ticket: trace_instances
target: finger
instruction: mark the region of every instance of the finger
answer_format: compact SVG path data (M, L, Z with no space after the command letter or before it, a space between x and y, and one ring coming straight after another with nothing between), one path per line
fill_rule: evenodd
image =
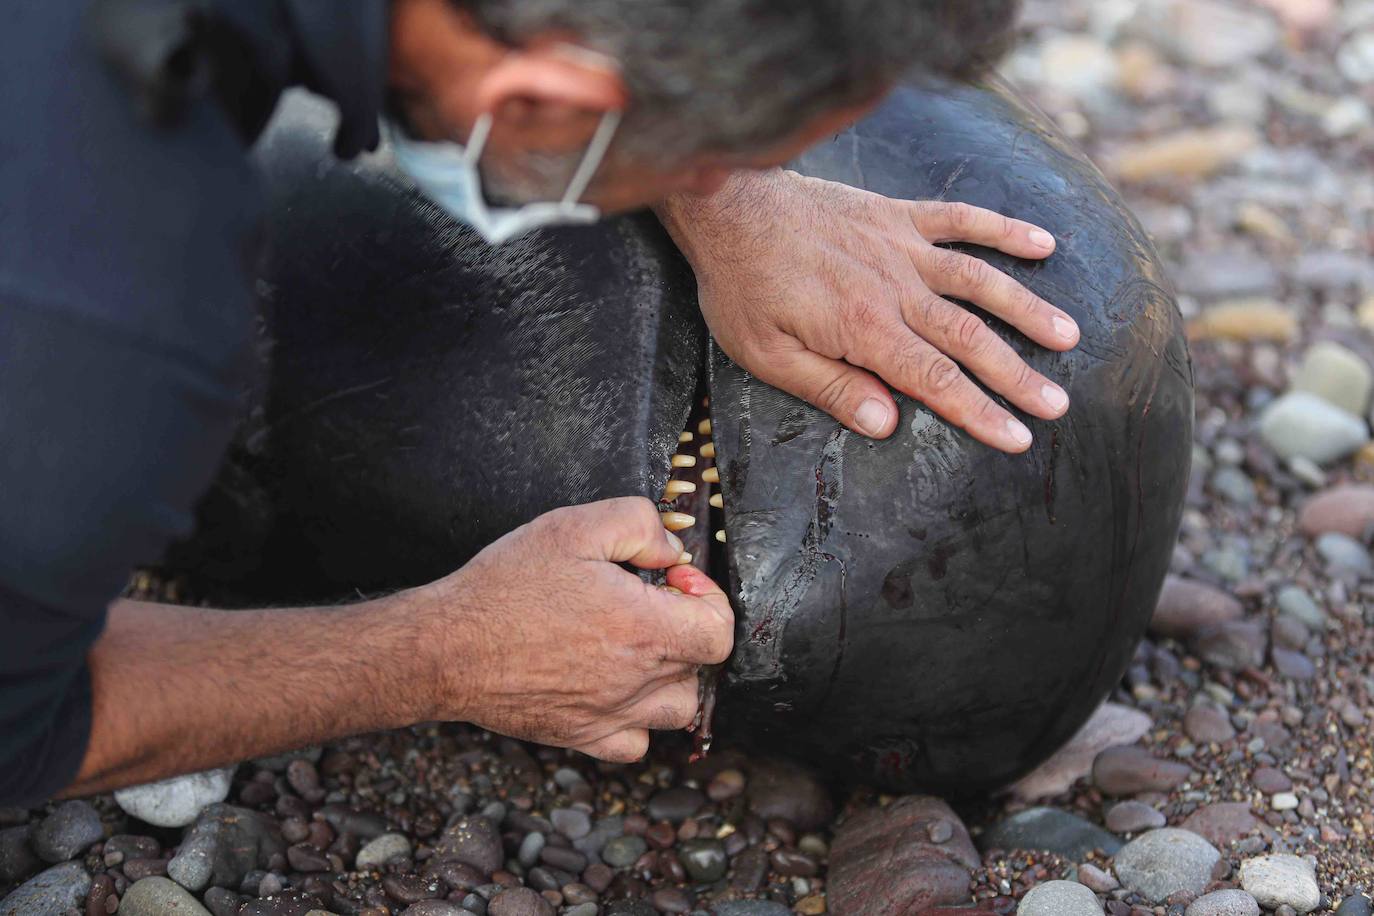
M1080 329L1070 316L1036 295L1006 274L980 259L963 253L926 246L915 252L913 259L918 271L931 289L939 294L964 299L997 316L1020 330L1037 343L1054 350L1067 350L1078 344Z
M684 594L676 594L656 589L649 589L649 613L654 625L662 629L666 660L697 665L723 663L733 649L734 617L728 598L710 577L692 566L678 566L668 571L668 583Z
M630 714L630 721L653 730L668 730L685 729L695 721L699 704L699 683L694 671L692 676L662 687L635 705Z
M1009 218L993 211L961 203L933 201L911 202L908 212L917 231L930 243L959 242L976 244L1019 257L1031 259L1043 259L1053 253L1057 246L1054 236L1046 230L1031 223Z
M884 439L891 435L897 425L898 411L888 388L870 373L843 361L829 358L808 349L800 341L789 339L789 347L768 353L768 359L759 361L754 374L761 380L805 400L824 411L855 432L874 439Z
M630 728L573 749L601 760L619 763L633 763L643 758L648 751L649 743L649 732L642 728Z
M1020 356L977 315L931 293L904 306L904 315L910 328L942 352L953 358L990 388L1031 414L1046 419L1056 419L1068 411L1069 397L1062 388L1031 368Z
M888 382L926 405L945 420L965 430L977 440L1009 453L1021 453L1029 448L1032 440L1031 433L1025 426L969 380L953 360L903 325L891 328L868 342L865 352L855 358L865 366L881 373Z
M557 510L550 514L554 519L558 536L568 539L575 554L583 559L613 562L627 562L644 569L661 569L677 563L683 552L683 544L677 536L664 529L661 517L653 501L639 497L623 497Z

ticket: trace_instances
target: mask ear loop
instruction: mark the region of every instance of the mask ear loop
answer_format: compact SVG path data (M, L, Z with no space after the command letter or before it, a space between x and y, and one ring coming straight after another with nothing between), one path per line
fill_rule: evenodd
M469 166L474 168L478 165L480 158L493 127L493 116L487 111L477 117L465 148L465 157Z
M604 115L577 169L568 186L561 202L561 206L567 207L577 204L600 166L622 120L622 113L618 111L608 111Z

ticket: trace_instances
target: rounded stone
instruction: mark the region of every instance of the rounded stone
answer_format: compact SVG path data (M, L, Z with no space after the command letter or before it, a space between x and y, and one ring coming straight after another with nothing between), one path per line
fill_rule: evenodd
M1147 804L1136 801L1124 801L1112 806L1105 816L1105 827L1114 833L1123 834L1137 833L1162 827L1166 824L1165 816Z
M1114 871L1123 886L1142 895L1154 903L1161 903L1174 894L1182 891L1199 896L1211 881L1212 869L1220 859L1220 853L1202 837L1188 831L1174 828L1162 828L1142 835L1124 846L1115 856Z
M643 838L631 835L612 838L606 842L600 853L601 857L606 864L615 868L621 868L631 866L647 849L647 844Z
M1240 882L1243 889L1253 895L1262 907L1272 910L1287 904L1300 914L1309 913L1320 905L1321 895L1313 865L1305 859L1289 854L1273 854L1246 860L1240 866Z
M65 913L70 909L80 906L90 889L92 882L91 877L80 862L67 862L49 868L30 879L0 900L0 914L7 916L27 916L31 914L54 914Z
M1086 887L1076 882L1064 881L1050 881L1035 886L1022 899L1016 911L1017 916L1101 916L1102 907L1096 895Z
M172 880L162 877L148 877L135 882L120 900L118 912L123 916L210 916L210 912L185 889Z
M171 828L185 826L193 822L203 809L212 804L224 801L228 796L235 767L218 769L184 775L153 783L117 790L114 794L115 801L124 812L154 826Z
M706 884L719 880L725 875L729 862L723 845L717 840L700 839L685 841L678 850L678 857L691 879L697 883Z
M492 898L487 911L490 916L554 916L554 909L551 903L535 890L527 887L513 887L501 891Z
M71 859L102 838L104 833L99 814L87 801L76 800L64 802L38 824L30 838L30 844L34 852L46 862L57 863Z
M411 841L404 835L397 833L385 833L367 842L359 851L355 860L355 869L359 871L378 868L395 858L408 857L412 851Z
M1198 898L1188 906L1184 916L1260 916L1260 907L1255 898L1246 891L1237 889L1225 889L1210 893Z

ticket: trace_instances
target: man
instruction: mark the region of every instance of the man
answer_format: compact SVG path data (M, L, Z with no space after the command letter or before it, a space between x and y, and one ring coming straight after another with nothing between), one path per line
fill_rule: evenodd
M89 4L19 4L0 36L0 107L12 128L0 142L0 520L0 804L104 790L358 732L447 718L620 761L642 756L650 729L683 728L696 712L696 666L723 661L731 649L732 619L726 596L689 565L648 500L618 500L557 511L513 532L441 582L350 607L226 613L118 600L127 573L183 534L233 429L251 344L248 272L260 203L244 154L288 85L300 83L331 98L341 110L336 152L347 157L377 144L379 117L390 123L398 161L429 195L496 242L533 227L653 204L698 274L703 313L722 348L760 378L811 401L863 435L890 436L899 418L885 379L992 446L1019 453L1031 444L1028 430L962 374L955 359L1028 414L1054 419L1068 408L1064 392L1028 368L977 318L942 297L972 299L1046 346L1066 350L1078 340L1072 320L993 269L934 243L966 240L1032 259L1050 255L1055 242L1042 229L965 207L899 202L775 170L779 163L861 115L912 67L954 72L988 56L1006 27L1012 0L391 0L96 0ZM663 570L680 593L650 588L618 564Z

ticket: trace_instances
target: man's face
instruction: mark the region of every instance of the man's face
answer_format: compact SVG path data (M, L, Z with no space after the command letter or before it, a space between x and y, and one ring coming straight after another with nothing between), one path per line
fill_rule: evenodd
M720 189L733 171L769 169L786 163L813 145L849 126L878 103L878 97L870 102L830 112L799 128L790 138L756 154L696 154L684 162L662 166L637 155L619 155L614 142L583 199L607 213L619 213L657 204L675 194L709 195ZM508 149L503 154L487 153L482 166L485 187L493 197L510 204L560 199L579 156L559 156L556 164L539 164L544 156Z

